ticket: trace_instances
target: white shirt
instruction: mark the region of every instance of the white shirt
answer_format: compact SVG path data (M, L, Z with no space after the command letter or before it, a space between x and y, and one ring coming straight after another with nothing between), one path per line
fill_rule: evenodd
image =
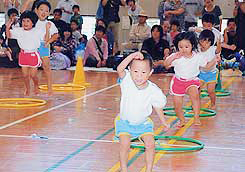
M64 8L66 12L67 11L72 12L72 8L74 5L78 5L77 2L76 2L73 0L67 0L69 1L65 0L60 0L58 3L56 8ZM68 23L70 23L70 21L72 14L69 14L65 12L62 13L62 17L61 19Z
M207 62L211 62L215 57L216 59L216 46L211 46L209 49L204 52L200 52L202 56L206 59ZM208 71L212 71L216 70L216 63L213 67L212 65L212 68L209 70ZM207 72L207 70L205 70L201 68L201 71L206 72Z
M174 60L171 65L172 66L174 67L175 75L180 78L187 79L192 79L196 77L197 77L200 72L200 67L205 67L207 63L206 59L199 53L197 53L193 52L193 56L191 58L187 58L183 56L179 58ZM169 58L177 54L175 53L174 53L167 58Z
M49 21L51 23L50 32L50 36L52 36L54 34L58 33L58 30L53 22L46 20L43 21L39 20L38 21L36 24L35 28L37 28L41 30L42 32L41 31L42 37L42 42L44 39L44 37L46 33L46 25Z
M120 84L121 88L121 92L120 113L120 118L124 120L128 120L130 124L135 125L137 125L143 123L147 120L147 117L151 115L152 111L152 107L162 108L165 106L166 102L166 98L159 87L150 81L148 81L148 85L146 88L142 89L138 89L134 83L132 79L129 71L125 70L126 71L126 75L125 76L122 80Z
M40 47L40 43L43 38L41 33L43 32L39 29L35 27L30 30L25 30L21 27L16 27L11 30L10 29L11 34L11 38L16 39L21 49L22 49L29 52L36 52L39 47Z
M129 36L130 41L139 43L139 42L143 43L144 40L151 37L151 27L149 26L145 23L146 24L142 25L136 24L132 25L132 27L130 31Z

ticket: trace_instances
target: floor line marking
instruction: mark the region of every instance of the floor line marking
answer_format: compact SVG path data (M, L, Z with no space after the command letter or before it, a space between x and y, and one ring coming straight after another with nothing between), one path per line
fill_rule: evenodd
M32 115L18 120L2 126L0 126L0 130L10 127L17 124L25 121L30 119L41 115L48 112L52 111L70 104L83 99L87 97L89 97L97 94L110 89L116 86L118 86L118 84L113 84L115 85L112 85L108 87L96 91L88 94L81 97L67 102L50 108L40 112L36 113Z

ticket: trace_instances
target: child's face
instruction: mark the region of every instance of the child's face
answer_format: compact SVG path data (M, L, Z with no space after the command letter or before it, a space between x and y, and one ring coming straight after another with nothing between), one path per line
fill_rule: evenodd
M75 22L71 22L71 27L72 31L73 31L77 30L78 26Z
M18 15L16 13L12 13L9 18L14 21L14 19L15 21Z
M130 66L130 73L133 81L138 88L143 88L147 86L147 81L151 75L152 73L152 72L149 65L149 61L145 60L133 60L132 64Z
M49 15L49 7L47 5L43 4L41 5L40 5L38 9L35 9L35 11L38 16L39 20L44 21L42 20L46 20L46 19Z
M79 14L79 9L78 8L74 8L73 11L73 12L77 14L78 12Z
M211 42L207 40L200 40L199 43L202 51L205 51L209 49L211 45Z
M100 39L104 36L104 32L100 31L96 31L96 33L95 33L97 38Z
M193 49L191 42L188 40L182 39L184 40L179 41L178 46L179 51L183 56L190 57L192 54L192 47Z
M33 24L31 20L32 19L26 18L25 17L22 21L22 26L24 30L29 30L33 28Z
M171 25L171 30L175 32L177 31L178 27L175 25Z
M210 30L212 30L213 24L209 22L202 22L203 26L203 28Z
M60 20L62 16L61 15L59 12L55 12L53 15L54 15L54 20Z
M64 31L64 36L65 38L69 38L71 35L72 34L68 31Z
M163 25L162 23L163 32L166 33L169 31L170 25L168 21L164 21Z

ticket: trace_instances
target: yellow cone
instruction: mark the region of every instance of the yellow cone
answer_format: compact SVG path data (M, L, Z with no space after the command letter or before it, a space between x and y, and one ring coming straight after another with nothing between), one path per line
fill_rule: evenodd
M81 56L80 55L77 59L76 69L75 72L73 80L73 83L72 84L77 85L88 86L92 84L86 82L86 81L83 65L83 61Z

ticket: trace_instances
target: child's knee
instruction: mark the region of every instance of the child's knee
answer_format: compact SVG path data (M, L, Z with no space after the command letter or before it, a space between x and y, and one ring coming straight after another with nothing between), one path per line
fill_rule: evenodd
M145 148L148 149L155 149L155 142L153 141L147 141L149 142L145 142Z

